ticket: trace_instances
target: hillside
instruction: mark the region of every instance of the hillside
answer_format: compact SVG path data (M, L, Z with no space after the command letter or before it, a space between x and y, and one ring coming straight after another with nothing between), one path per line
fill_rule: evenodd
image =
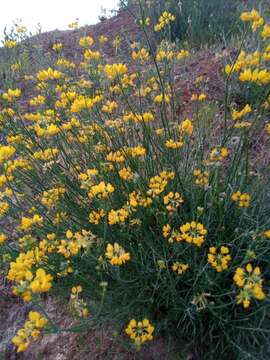
M204 7L196 2L183 1L180 7L173 2L154 1L157 6L132 7L94 25L72 30L47 32L18 41L7 40L0 52L0 225L0 360L200 360L217 358L221 360L266 359L270 352L268 338L270 304L269 257L269 189L270 83L270 23L263 9L243 11L246 1L226 3L231 13L226 14L234 25L231 33L225 20L221 29L215 23L214 13L220 16L218 0L207 0ZM185 28L185 33L177 38L177 30ZM201 30L202 37L194 40Z

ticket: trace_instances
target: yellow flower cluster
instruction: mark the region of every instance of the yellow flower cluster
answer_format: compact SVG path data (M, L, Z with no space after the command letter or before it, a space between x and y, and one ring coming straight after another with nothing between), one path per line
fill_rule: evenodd
M40 268L36 271L36 275L35 278L31 281L30 286L30 288L33 293L46 292L52 287L52 283L50 282L54 279L53 278L50 274L46 274L45 270L41 268Z
M238 191L232 194L231 199L231 200L235 202L241 207L249 207L251 199L250 195L246 193L241 193L238 189Z
M173 272L177 273L177 275L181 275L185 273L189 269L189 265L187 264L182 263L178 262L174 262L176 263L173 263L172 267L171 267Z
M237 304L243 304L243 308L248 308L251 303L251 299L254 298L258 300L264 300L265 296L262 286L263 281L260 269L257 265L253 270L253 266L249 263L248 263L245 268L238 267L235 272L233 279L236 285L240 288L240 292L237 298Z
M47 324L47 320L39 313L35 311L30 311L28 317L29 315L29 320L26 321L23 328L19 330L18 331L16 335L12 339L13 344L17 347L17 352L21 352L25 351L28 347L30 343L31 339L35 340L40 337L41 333L41 329Z
M69 307L72 313L77 316L80 317L86 317L89 315L89 311L87 307L86 303L81 297L80 299L80 295L82 292L82 288L79 284L78 286L73 286L71 290L69 305Z
M209 172L207 171L202 171L199 169L195 169L193 173L196 178L195 183L197 185L201 187L207 187L209 183Z
M148 192L149 195L158 195L162 193L165 189L168 184L169 181L174 179L175 175L174 172L162 171L160 174L155 176L150 179L149 186L150 190Z
M191 99L191 101L197 101L202 102L206 100L207 96L205 93L200 93L202 94L192 94Z
M33 98L29 100L29 105L32 106L38 106L44 104L45 100L45 97L41 95L37 95L39 96Z
M115 190L115 188L109 183L107 184L103 181L98 184L91 187L89 193L88 191L88 195L90 199L97 197L98 198L103 198L105 199L109 197L109 194L113 193Z
M57 187L59 188L54 188L43 192L43 195L41 199L41 203L45 206L50 209L54 207L61 197L65 194L66 190L64 187Z
M62 73L49 67L47 70L42 70L37 73L36 77L38 81L56 80L59 80L63 75Z
M26 217L23 216L21 219L21 223L19 227L19 229L23 231L27 231L31 229L33 225L40 226L43 224L43 217L37 214L34 214L32 218Z
M253 9L249 12L243 12L240 17L241 20L245 22L252 22L252 29L254 32L260 27L264 25L264 20L261 16L257 10Z
M16 151L16 149L14 147L10 146L0 145L0 164L1 164L6 161L11 157L13 156Z
M97 211L92 211L89 215L89 222L93 224L98 225L100 223L101 219L105 217L105 215L106 215L104 210L102 209L101 209Z
M132 180L134 178L134 174L131 169L130 167L125 167L121 169L118 172L119 176L124 180Z
M143 64L149 60L150 56L149 57L149 53L145 48L141 48L141 49L137 51L133 51L132 54L132 58L134 61L138 61L139 63Z
M131 257L129 252L126 252L123 247L122 247L117 243L112 244L108 244L106 248L106 252L105 254L112 266L113 265L121 265L125 263L130 260Z
M168 193L168 194L163 197L163 202L166 207L166 208L169 213L172 213L176 211L178 207L180 207L184 201L180 193L176 192L175 193L171 192Z
M165 145L167 148L172 149L178 149L184 146L184 142L182 141L175 141L172 139L168 139L167 141L166 139Z
M54 43L52 47L53 50L57 52L61 50L63 47L62 43Z
M252 109L250 105L248 103L242 110L238 111L234 109L233 108L232 115L232 119L236 121L237 120L241 119L242 118L246 115L252 112Z
M12 40L6 40L3 45L5 46L3 47L10 48L14 48L17 44L17 42Z
M193 244L199 247L201 247L205 240L205 236L207 235L207 230L203 225L203 224L192 221L193 222L188 222L180 227L179 230L172 229L172 227L168 224L163 226L163 236L168 239L169 243L184 241L188 243Z
M108 221L110 225L112 225L120 223L120 224L125 222L129 215L129 211L125 208L120 208L122 209L115 210L111 209L108 215Z
M191 243L199 247L202 245L205 240L205 237L208 231L204 228L203 224L192 221L180 226L180 233L181 239L187 242L187 243Z
M89 61L95 60L97 61L101 59L101 53L98 51L93 51L90 49L86 49L88 50L85 50L84 54L84 58Z
M130 338L130 339L134 341L137 346L139 346L147 341L149 341L153 340L153 335L154 329L155 329L153 325L151 325L148 319L144 319L141 321L136 321L135 319L131 319L126 329L126 333Z
M239 79L240 81L245 82L251 82L255 83L259 85L267 85L270 81L270 72L267 70L262 70L256 69L252 71L251 69L246 69L240 74Z
M153 201L152 198L142 195L141 192L139 192L133 191L133 192L129 194L129 200L127 204L129 206L133 209L138 207L139 206L145 207L145 208L150 206L151 205Z
M224 270L228 269L229 262L231 261L231 257L229 254L229 248L225 246L221 246L220 250L215 247L213 247L209 248L208 259L208 261L211 265L217 272L221 272Z
M37 269L35 275L33 275L32 267L40 262L42 257L42 251L35 247L35 250L31 250L25 253L20 253L15 262L10 262L10 268L8 274L7 279L15 282L17 284L13 289L13 293L16 295L21 295L24 301L30 301L33 294L47 292L52 287L52 283L53 277L49 274L46 273L44 269L40 268Z
M18 88L14 89L15 90L11 89L8 89L8 91L2 95L3 99L4 99L10 102L14 101L15 99L21 96L21 90Z
M175 16L168 12L169 11L164 11L162 15L159 17L158 24L155 25L154 30L157 32L161 31L163 28L171 22L174 22L175 20Z
M90 36L87 36L80 38L79 42L80 46L85 47L83 48L91 47L94 43L94 39Z
M109 80L113 80L118 79L123 75L127 73L128 70L126 65L124 64L119 63L119 64L108 65L108 63L104 68L104 70Z
M209 158L211 162L219 162L228 157L229 153L228 149L223 147L219 147L217 146L212 149L209 155Z

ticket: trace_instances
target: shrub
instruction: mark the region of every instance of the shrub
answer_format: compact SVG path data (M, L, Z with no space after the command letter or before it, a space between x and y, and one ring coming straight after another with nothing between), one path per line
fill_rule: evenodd
M222 2L218 0L187 0L175 1L171 0L167 1L154 0L150 1L127 1L128 5L133 4L144 3L144 9L151 19L157 22L160 15L162 13L166 10L172 13L176 16L176 20L171 27L171 37L173 41L177 39L181 42L186 41L194 46L200 46L205 43L212 43L218 41L223 41L239 30L239 20L241 1L228 0ZM125 2L121 1L122 7Z
M61 56L61 45L56 46L59 56L53 67L40 70L35 77L36 94L29 100L30 112L19 101L22 95L20 88L8 89L1 95L1 124L5 142L0 146L1 180L1 195L0 212L6 226L0 238L3 259L8 267L7 279L14 283L13 292L38 308L43 314L33 313L13 341L20 350L26 350L30 340L39 337L41 330L61 331L41 306L42 294L54 289L68 300L73 312L82 322L72 330L83 330L104 319L115 319L138 347L160 334L179 336L194 343L201 357L227 359L266 358L269 354L268 344L269 322L269 191L268 162L253 151L252 146L261 130L270 131L264 116L270 100L252 107L248 103L244 108L227 110L230 106L227 92L224 117L203 89L203 77L195 80L191 113L188 109L177 116L178 95L173 69L190 54L184 49L177 49L165 40L153 58L150 49L133 47L130 62L108 64L102 54L102 47L89 37L80 40L85 56L79 67L84 74L79 78L73 75L73 66ZM264 62L236 61L226 67L227 85L239 71L241 81L254 83L269 96L270 73L267 61L270 34L259 13L253 12L242 15L242 20L252 22L258 36L260 45ZM157 25L162 29L174 22L174 15L166 12ZM141 22L146 34L150 31L149 22L142 14ZM16 230L14 236L7 231L10 225Z

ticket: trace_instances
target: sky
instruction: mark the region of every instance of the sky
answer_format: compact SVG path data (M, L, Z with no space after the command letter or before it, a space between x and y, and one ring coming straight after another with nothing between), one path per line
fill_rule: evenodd
M67 25L79 17L79 25L94 24L98 21L98 17L101 13L101 9L104 8L109 10L116 9L119 2L119 0L8 0L0 0L0 39L2 39L3 30L6 25L9 29L17 19L22 19L22 24L35 33L38 23L40 23L42 27L42 31L54 30L57 29L62 30L67 29Z

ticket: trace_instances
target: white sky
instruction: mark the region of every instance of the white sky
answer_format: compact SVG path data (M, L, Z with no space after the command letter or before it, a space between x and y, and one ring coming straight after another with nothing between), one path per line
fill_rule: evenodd
M79 18L79 25L92 24L98 22L98 17L101 13L101 7L105 8L109 10L116 9L119 2L119 0L0 0L0 40L2 37L4 26L11 27L14 20L18 19L22 19L22 25L24 25L34 33L38 22L42 25L42 31L45 31L59 29L66 29L68 24Z

